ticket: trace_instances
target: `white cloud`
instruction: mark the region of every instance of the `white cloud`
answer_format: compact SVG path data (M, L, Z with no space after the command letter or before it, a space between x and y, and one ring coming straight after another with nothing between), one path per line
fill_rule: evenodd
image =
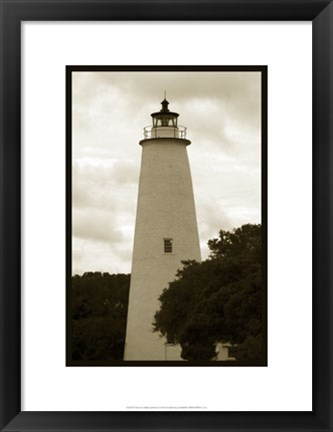
M197 216L203 257L207 256L208 250L205 245L210 238L217 236L220 229L230 229L247 222L260 223L260 126L260 74L251 72L78 72L73 75L73 232L75 236L73 258L73 268L75 272L94 271L130 272L141 154L141 148L138 144L142 137L143 127L150 124L152 112L160 110L160 104L166 88L171 110L180 113L179 123L188 127L188 136L192 143L188 148L197 212Z

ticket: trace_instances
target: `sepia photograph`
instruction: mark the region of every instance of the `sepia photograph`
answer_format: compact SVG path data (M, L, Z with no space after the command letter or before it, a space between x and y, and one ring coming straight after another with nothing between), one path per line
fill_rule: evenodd
M74 366L267 366L267 68L263 66L131 66L67 66L66 90L67 110L66 253L67 282L66 290L66 365Z

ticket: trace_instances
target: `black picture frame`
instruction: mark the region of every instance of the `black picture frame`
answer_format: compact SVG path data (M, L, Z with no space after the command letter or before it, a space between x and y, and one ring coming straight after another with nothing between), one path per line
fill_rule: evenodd
M1 281L1 426L2 431L66 431L159 431L211 431L215 430L232 431L288 431L297 430L332 431L332 291L332 76L333 33L332 18L333 7L331 0L220 0L156 1L128 0L117 1L107 0L70 0L64 1L50 0L1 0L1 229L0 233L1 243L0 269ZM253 20L278 21L283 20L312 21L313 33L313 256L313 411L307 412L21 412L21 241L21 149L20 144L21 126L21 21L34 21L181 20L225 20L244 21Z

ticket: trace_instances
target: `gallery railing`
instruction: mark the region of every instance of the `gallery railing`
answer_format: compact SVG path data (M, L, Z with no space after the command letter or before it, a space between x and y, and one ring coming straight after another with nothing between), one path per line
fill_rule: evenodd
M156 127L148 126L144 128L144 139L165 138L171 138L186 139L186 127L182 126L175 127L171 126L164 126Z

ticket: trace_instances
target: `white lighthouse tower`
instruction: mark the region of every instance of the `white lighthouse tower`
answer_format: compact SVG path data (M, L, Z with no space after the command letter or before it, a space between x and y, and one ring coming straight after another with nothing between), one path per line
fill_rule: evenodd
M191 259L201 261L193 191L190 170L186 147L191 143L186 138L186 128L178 125L178 114L168 109L169 102L164 98L161 110L152 114L152 126L144 128L144 139L139 142L142 147L142 158L137 209L130 290L124 360L140 361L161 360L180 360L180 348L175 349L166 345L166 341L153 331L153 322L155 313L159 308L158 298L162 292L175 277L177 270L182 267L181 261Z

